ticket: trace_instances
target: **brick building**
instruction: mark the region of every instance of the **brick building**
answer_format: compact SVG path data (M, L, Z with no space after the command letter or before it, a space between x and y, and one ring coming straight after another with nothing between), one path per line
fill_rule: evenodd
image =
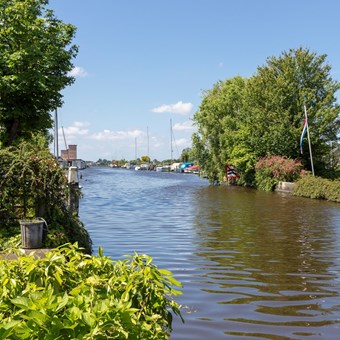
M69 145L67 150L61 150L61 158L66 161L72 161L77 159L77 145Z

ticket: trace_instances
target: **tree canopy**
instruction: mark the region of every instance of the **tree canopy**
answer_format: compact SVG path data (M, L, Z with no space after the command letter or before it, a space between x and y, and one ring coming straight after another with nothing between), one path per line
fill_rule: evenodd
M225 165L231 163L240 169L242 181L248 182L254 182L255 164L261 157L274 156L282 156L294 159L300 158L307 169L310 164L307 141L303 145L304 153L299 155L299 141L304 119L304 104L308 111L310 134L314 160L319 170L325 166L325 157L330 151L330 142L337 141L340 129L340 107L336 100L335 94L340 88L340 84L331 78L330 73L331 67L326 62L326 55L319 56L315 53L303 48L298 48L284 52L278 57L270 57L264 66L258 67L257 72L248 79L237 77L217 82L210 90L203 92L203 99L199 108L194 117L194 121L198 127L198 132L192 136L194 154L211 180L221 180L225 173Z
M62 105L62 99L61 90L74 82L74 78L68 74L73 69L72 60L77 54L77 46L71 44L76 30L73 25L64 23L56 18L53 12L46 8L49 0L1 0L0 5L0 143L5 146L11 145L17 139L21 137L28 138L32 132L40 131L45 132L52 127L51 111Z

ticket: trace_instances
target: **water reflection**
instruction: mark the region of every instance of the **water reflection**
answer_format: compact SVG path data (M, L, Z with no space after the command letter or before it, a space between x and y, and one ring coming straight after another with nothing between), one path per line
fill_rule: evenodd
M201 290L218 296L215 307L225 319L224 334L232 336L251 336L277 339L278 337L297 338L304 336L330 338L339 332L340 313L340 289L339 275L340 271L339 248L339 212L337 206L323 202L306 200L283 195L262 193L239 188L208 187L200 190L196 196L195 223L196 232L200 237L200 246L202 250L195 253L209 262L200 269L206 272L195 279L206 287Z
M116 259L135 251L152 256L159 267L171 270L177 279L183 282L183 295L177 300L186 307L184 311L185 325L175 318L171 340L204 339L337 339L340 328L340 205L234 187L211 187L197 177L189 175L131 171L97 168L84 170L82 183L84 196L81 202L80 216L92 236L95 251L101 244L106 254Z

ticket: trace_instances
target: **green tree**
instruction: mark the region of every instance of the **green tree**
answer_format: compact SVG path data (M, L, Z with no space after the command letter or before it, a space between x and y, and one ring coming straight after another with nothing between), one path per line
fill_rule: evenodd
M255 166L260 157L273 156L281 156L293 159L301 158L305 167L310 165L306 139L303 146L305 151L303 155L299 155L299 143L304 117L304 103L308 111L310 132L313 151L313 157L316 162L316 169L322 170L326 167L325 162L330 159L331 148L338 139L340 127L340 107L336 100L335 94L340 88L339 82L333 80L330 75L331 66L326 63L326 55L319 56L307 49L300 48L283 52L281 56L268 58L265 66L259 67L256 74L248 79L237 77L217 82L211 90L205 91L203 99L198 111L194 114L194 121L198 128L198 132L192 135L192 152L211 181L221 180L224 176L226 163L231 163L239 169L242 183L255 183Z
M191 153L191 148L187 148L183 149L181 154L180 159L183 162L189 162L191 155L190 157Z
M62 105L62 99L61 90L75 81L69 74L73 66L71 60L77 55L77 47L71 44L76 28L72 25L64 23L55 17L53 11L47 9L48 0L0 0L0 143L5 146L9 146L20 137L29 138L32 132L40 131L45 133L52 125L51 111Z
M235 77L224 82L220 81L214 85L212 89L204 92L204 97L198 111L194 114L194 121L198 128L198 132L193 135L192 140L194 157L199 161L201 168L212 182L221 181L225 175L225 164L232 162L234 150L237 145L237 139L240 138L237 134L242 124L243 96L244 89L246 85L246 80L240 77Z
M141 162L144 163L150 163L150 157L148 156L141 156Z
M303 156L299 155L299 141L304 119L304 103L307 108L310 133L314 161L322 167L323 159L330 151L329 141L336 141L340 126L339 114L340 106L336 102L335 94L340 88L340 84L331 78L330 73L331 67L326 62L326 55L317 55L307 49L299 48L283 52L281 56L268 58L266 65L258 68L257 72L249 81L246 94L247 106L246 111L249 116L249 139L251 147L256 153L257 157L262 157L270 155L279 155L291 158L302 157L305 165L310 165L307 140L304 140L303 147L304 151Z

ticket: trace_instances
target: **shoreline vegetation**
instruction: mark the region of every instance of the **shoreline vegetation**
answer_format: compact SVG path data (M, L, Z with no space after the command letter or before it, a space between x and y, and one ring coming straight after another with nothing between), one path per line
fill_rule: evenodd
M78 46L71 44L77 28L57 19L52 11L47 8L48 0L35 0L25 1L14 0L3 3L0 13L1 94L0 111L0 249L16 252L17 260L0 259L0 338L13 339L60 338L108 339L113 337L123 339L169 339L173 315L181 317L180 307L173 298L181 293L174 288L182 285L172 277L172 272L156 268L149 256L136 254L125 261L114 261L104 256L100 248L98 257L92 255L92 242L89 234L77 215L70 210L67 204L69 189L67 180L55 157L49 152L48 147L52 140L49 131L53 126L52 113L63 104L61 91L76 80L70 72L73 68L72 60L77 56ZM194 161L211 183L221 183L226 174L226 163L238 169L239 176L234 184L251 186L263 190L272 191L280 180L297 182L295 195L332 200L340 203L339 177L340 165L339 149L340 107L336 100L336 93L340 88L340 83L332 79L325 55L319 55L301 47L284 52L281 56L268 58L266 65L258 67L256 74L248 79L239 76L216 83L211 90L204 91L202 101L193 119L198 131L192 135L192 148L184 151L186 158ZM17 250L20 246L19 219L42 217L49 227L43 245L53 249L45 253L46 257L36 259ZM311 142L316 173L320 177L302 176L304 169L310 170L310 159L308 153L300 154L298 149L304 115L302 109L305 104L308 110ZM301 136L301 151L308 146Z
M55 158L48 150L44 137L37 135L29 142L21 142L16 146L0 149L0 187L1 191L0 204L0 248L13 246L18 248L21 242L19 220L37 218L43 218L46 222L48 230L43 241L44 247L51 248L57 247L63 244L77 242L87 254L92 254L92 241L85 227L77 215L68 206L69 188L67 180L63 170Z
M192 148L190 152L190 159L195 159L211 183L218 183L224 180L226 163L232 165L238 172L239 177L232 180L234 184L250 186L269 191L273 190L277 181L297 181L299 177L303 177L305 171L313 171L316 176L334 180L333 186L336 186L336 180L340 175L340 106L337 100L337 94L340 89L340 83L331 76L331 66L326 62L327 54L320 55L305 48L301 47L282 52L278 57L274 56L267 58L265 64L258 67L254 75L248 78L238 76L215 83L212 88L203 92L202 100L193 118L197 131L192 136ZM333 195L320 192L318 194L310 192L307 196L333 199ZM304 132L307 125L307 137Z
M174 297L182 293L175 288L182 286L173 277L171 272L156 267L152 262L152 258L145 255L134 254L123 261L113 261L104 255L100 247L98 256L87 255L76 245L67 244L47 252L45 258L37 259L17 251L18 260L0 260L0 339L105 339L111 338L124 339L169 339L172 322L172 313L181 317L180 305L175 302Z
M303 197L314 199L323 199L329 201L340 203L340 180L338 179L332 180L324 178L309 175L303 177L296 182L296 185L293 191L293 195Z
M98 256L92 254L92 241L85 227L76 214L70 210L68 205L70 190L66 176L56 159L48 150L44 136L36 135L29 141L24 141L14 146L0 149L0 235L0 338L12 339L59 338L105 339L113 337L123 339L169 339L172 328L173 315L182 318L180 305L174 300L180 293L181 283L176 280L170 271L159 269L152 262L152 258L146 255L135 254L122 261L114 261L104 256L101 247ZM19 220L35 220L45 220L48 228L43 244L44 249L31 250L27 252L20 248L21 244Z

